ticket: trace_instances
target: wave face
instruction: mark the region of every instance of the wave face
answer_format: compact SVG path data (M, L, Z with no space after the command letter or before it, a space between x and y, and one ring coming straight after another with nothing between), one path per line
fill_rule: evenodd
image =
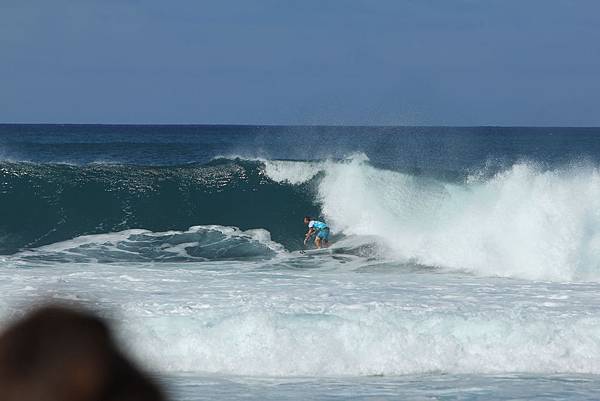
M261 228L269 231L277 241L292 249L300 247L303 232L302 217L307 212L316 210L311 182L295 185L277 183L266 176L260 162L221 159L202 165L191 165L175 167L150 167L107 165L93 165L79 166L48 164L0 163L0 210L8 211L0 221L0 254L10 254L24 248L33 248L85 235L118 232L129 229L144 229L156 232L172 230L184 231L194 224L215 224L239 227L243 229Z

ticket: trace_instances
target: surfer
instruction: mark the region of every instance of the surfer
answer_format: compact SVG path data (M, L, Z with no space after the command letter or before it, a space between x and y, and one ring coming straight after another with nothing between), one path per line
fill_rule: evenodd
M306 245L310 238L316 233L316 237L314 242L318 250L319 249L329 246L329 227L326 223L313 219L309 216L304 216L304 224L308 225L309 229L305 236L304 244Z

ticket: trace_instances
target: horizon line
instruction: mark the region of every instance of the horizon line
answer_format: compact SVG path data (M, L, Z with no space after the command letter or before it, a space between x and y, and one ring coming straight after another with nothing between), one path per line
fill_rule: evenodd
M406 125L376 124L372 125L364 124L283 124L268 123L262 124L238 123L76 123L22 122L0 122L0 126L15 125L63 126L148 126L174 126L207 127L271 127L276 128L280 127L317 128L581 128L585 129L590 128L600 128L600 126L586 125L498 125L494 124L486 125Z

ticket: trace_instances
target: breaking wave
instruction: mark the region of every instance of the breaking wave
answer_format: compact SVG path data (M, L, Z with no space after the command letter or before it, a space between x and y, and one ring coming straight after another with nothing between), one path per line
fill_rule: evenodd
M360 153L343 160L311 161L217 159L208 164L171 167L153 167L98 165L77 166L6 163L0 165L1 186L0 209L12 211L0 223L0 252L8 254L84 236L113 233L123 239L105 253L123 256L134 246L137 258L214 258L206 248L180 245L199 242L198 237L221 236L225 228L215 229L216 225L238 227L242 230L257 229L288 250L300 249L305 228L301 223L303 214L311 213L325 217L338 239L378 242L376 258L469 272L476 274L546 280L596 280L600 275L600 170L592 165L576 165L550 170L531 163L519 163L497 173L476 172L458 181L378 168ZM163 244L186 249L186 255L160 249ZM231 251L229 258L255 254L243 245L239 254ZM235 243L246 236L235 234ZM194 224L205 228L189 229ZM165 235L175 242L165 241Z
M387 249L385 257L431 266L472 272L477 274L553 280L595 279L600 276L600 172L596 166L577 165L555 170L545 170L533 164L521 163L489 176L480 172L469 176L462 182L451 182L372 167L364 155L357 155L344 162L323 162L318 170L313 163L267 162L266 170L277 182L292 182L299 186L319 170L325 172L318 185L317 200L334 231L349 236L377 236Z

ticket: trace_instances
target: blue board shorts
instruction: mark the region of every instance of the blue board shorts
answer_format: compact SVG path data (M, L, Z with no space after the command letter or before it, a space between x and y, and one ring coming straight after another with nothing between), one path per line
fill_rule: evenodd
M320 239L324 240L328 241L329 233L329 228L325 228L323 229L318 231L317 236L317 238L322 238Z

